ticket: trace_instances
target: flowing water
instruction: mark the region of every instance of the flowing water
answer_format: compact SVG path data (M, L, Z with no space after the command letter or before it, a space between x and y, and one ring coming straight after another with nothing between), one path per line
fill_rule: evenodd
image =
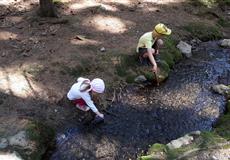
M219 48L216 42L201 43L193 52L192 58L186 59L175 65L170 74L168 79L159 87L148 86L144 87L132 86L128 86L122 93L122 97L119 103L117 103L110 107L105 117L106 119L105 123L97 126L87 126L80 124L69 124L57 134L57 142L56 147L50 159L53 160L74 160L79 159L92 160L96 159L105 160L111 160L116 159L120 160L127 159L134 159L148 148L148 145L155 143L166 143L173 139L180 137L189 132L197 130L211 130L213 125L217 119L224 111L225 104L224 97L212 92L211 86L219 83L230 84L230 49Z

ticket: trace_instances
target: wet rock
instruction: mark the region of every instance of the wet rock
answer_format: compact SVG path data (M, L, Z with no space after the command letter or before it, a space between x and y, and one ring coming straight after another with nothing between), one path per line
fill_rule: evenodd
M21 131L15 135L11 137L9 137L9 144L13 146L17 146L26 147L29 145L29 140L27 138L26 133L25 131Z
M189 135L200 135L201 133L201 131L192 131L194 132L190 132Z
M230 93L230 88L228 86L221 84L216 85L212 86L212 89L213 91L222 95L226 95Z
M181 146L190 144L193 140L193 137L188 135L183 136L185 137L181 137L175 140L174 140L167 144L167 145L169 148L170 149L176 149L181 147Z
M0 158L2 160L23 160L20 155L16 152L10 153L11 152L7 152L5 153L1 153Z
M186 42L180 41L178 45L177 44L177 48L182 52L183 55L184 53L185 57L187 57L188 58L192 56L192 54L191 49L192 49L191 45L187 44Z
M0 149L3 149L7 147L8 145L8 140L5 138L1 138L0 141Z
M3 52L1 56L4 57L6 56L6 52Z
M224 39L220 42L220 46L225 47L226 47L230 48L230 39Z
M100 49L101 52L105 52L107 50L103 47L101 48Z
M147 80L145 76L144 75L140 75L133 80L138 83L146 82Z

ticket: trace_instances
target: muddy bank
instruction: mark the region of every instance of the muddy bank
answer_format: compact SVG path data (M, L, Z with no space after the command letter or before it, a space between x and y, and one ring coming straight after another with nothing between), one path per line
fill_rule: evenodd
M206 131L211 129L216 120L224 110L224 97L217 95L210 90L211 86L218 83L228 83L229 79L228 74L230 70L229 57L230 59L230 50L219 48L216 41L215 42L203 43L195 50L191 59L186 59L176 65L166 82L159 87L147 86L143 88L136 86L128 86L122 93L120 102L111 106L108 111L113 114L105 114L106 120L104 124L99 126L87 126L80 124L76 124L66 125L64 130L60 131L57 138L57 147L50 159L63 159L67 160L72 159L134 159L148 148L148 144L159 143L166 143L183 135L186 133L197 130Z

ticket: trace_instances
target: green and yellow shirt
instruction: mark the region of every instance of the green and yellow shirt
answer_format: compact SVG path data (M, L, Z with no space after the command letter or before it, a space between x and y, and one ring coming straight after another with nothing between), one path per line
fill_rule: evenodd
M152 32L148 32L144 34L140 37L140 38L138 42L137 49L136 47L136 52L138 52L138 49L141 48L152 48L152 46L155 42L156 39L154 37L153 39Z

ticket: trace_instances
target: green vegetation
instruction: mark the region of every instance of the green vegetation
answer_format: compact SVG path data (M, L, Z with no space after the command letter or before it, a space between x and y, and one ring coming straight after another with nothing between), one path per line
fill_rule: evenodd
M192 4L196 6L204 6L208 8L210 8L218 6L230 5L230 0L191 0Z
M161 160L163 159L168 160L177 159L178 157L182 157L185 159L190 155L200 151L216 149L220 148L221 149L226 149L230 148L230 144L225 142L229 142L230 138L230 100L228 100L227 105L227 111L225 115L221 116L212 132L203 132L199 135L193 136L194 140L188 145L183 145L182 147L175 149L171 149L166 145L157 143L151 146L148 151L147 155L138 157L141 160Z
M217 23L221 26L224 27L230 27L230 22L229 21L224 19L225 18L220 17Z
M220 39L223 37L222 33L219 28L215 26L211 26L204 23L200 23L196 22L195 23L191 23L183 27L189 32L190 32L193 38L197 38L203 41L215 40Z
M42 155L46 152L47 148L51 146L53 141L54 144L54 141L55 133L53 129L48 127L43 124L36 122L34 122L29 124L26 131L29 138L31 140L35 142L39 145L37 147L36 145L36 150L32 152L32 154L27 157L24 158L27 159L38 160L42 159Z

